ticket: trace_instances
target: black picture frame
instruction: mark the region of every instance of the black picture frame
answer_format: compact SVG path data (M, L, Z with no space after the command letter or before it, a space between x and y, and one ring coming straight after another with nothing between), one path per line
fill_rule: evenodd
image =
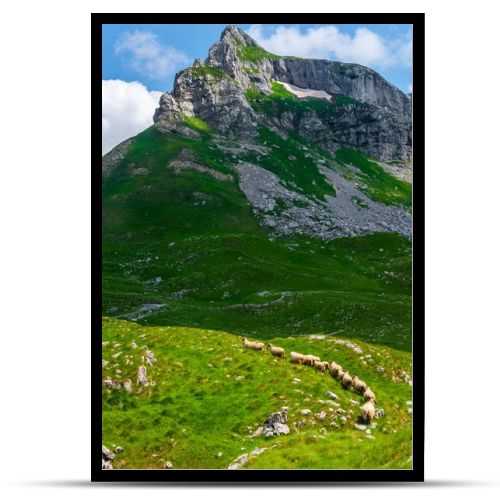
M424 480L424 372L425 368L424 303L424 180L424 106L425 102L424 81L424 49L425 13L352 13L348 14L314 13L219 14L195 13L176 14L140 13L92 13L91 18L91 39L92 59L91 78L92 100L92 320L92 355L91 359L92 389L91 415L92 435L91 480L101 482L159 482L167 484L177 484L186 482L228 485L233 484L257 485L274 483L285 484L309 483L394 482L419 482ZM101 143L102 123L100 118L102 97L102 24L172 24L197 23L201 24L224 23L231 24L250 23L273 24L325 23L362 24L412 24L413 29L413 163L416 167L413 174L413 469L409 470L325 470L296 469L266 470L192 470L182 469L160 470L102 470L97 451L102 444L101 355L101 327L102 305L100 300L101 292L102 252L101 175L96 163L101 161Z

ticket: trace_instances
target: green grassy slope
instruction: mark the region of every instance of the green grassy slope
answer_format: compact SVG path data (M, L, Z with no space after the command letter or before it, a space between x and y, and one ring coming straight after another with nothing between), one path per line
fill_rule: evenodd
M335 360L370 384L377 396L377 406L385 409L385 416L376 421L370 435L353 427L358 420L359 406L349 401L361 402L361 397L353 392L344 390L335 379L310 367L291 364L289 360L273 358L268 351L262 353L243 349L239 336L219 331L174 327L147 327L106 317L103 321L103 358L110 363L103 369L103 377L122 382L129 378L133 381L133 392L103 388L103 444L110 447L118 445L125 449L114 461L114 468L163 468L167 459L177 468L225 468L237 457L258 447L276 446L247 463L248 468L411 468L411 419L406 402L411 399L411 387L401 379L403 371L411 375L411 354L357 341L363 352L357 353L347 346L335 343L336 337L328 336L321 340L288 337L273 339L273 343L291 350L316 354L327 360ZM270 413L279 411L282 406L289 406L290 435L271 438L249 437ZM136 385L137 367L143 363L144 345L153 352L158 361L147 372L154 385L140 388ZM338 395L338 406L329 412L326 391L332 391ZM322 422L315 415L324 410L328 415ZM313 415L302 417L301 409L310 409ZM132 350L131 341L137 342L138 348ZM296 429L303 419L304 427Z
M237 182L237 173L230 167L242 159L215 147L213 133L201 123L189 123L203 134L196 140L175 134L162 135L153 127L138 135L125 158L109 178L103 180L103 308L106 315L117 316L137 310L144 304L161 304L164 308L140 321L145 324L192 326L219 329L266 338L287 334L300 335L322 330L408 350L411 346L411 242L395 234L377 234L363 237L325 241L303 237L276 239L260 226ZM318 200L330 189L310 158L305 156L301 147L307 147L308 153L319 157L323 152L298 136L291 136L287 142L269 131L262 136L263 144L272 149L268 155L247 158L275 172L295 185L296 189ZM166 165L184 149L192 151L203 165L223 174L232 174L235 181L219 180L207 173L187 169L178 175ZM296 162L285 161L289 154L295 155ZM140 167L145 174L132 175Z

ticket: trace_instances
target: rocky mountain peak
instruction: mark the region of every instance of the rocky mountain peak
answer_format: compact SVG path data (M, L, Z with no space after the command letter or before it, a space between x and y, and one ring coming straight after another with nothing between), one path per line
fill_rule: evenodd
M236 45L240 45L259 46L249 35L237 26L227 26L223 31L220 38L220 42L225 43Z
M187 117L194 116L206 122L211 128L235 138L255 138L259 124L286 133L292 130L332 152L344 145L358 149L371 156L384 160L411 160L411 100L407 95L388 82L374 70L357 64L349 64L333 61L279 56L268 52L237 26L228 26L223 31L219 41L210 47L208 57L202 64L200 60L176 75L173 92L163 95L153 118L157 128L166 132L174 130L192 134L191 130L180 124ZM294 105L281 106L275 89L280 82L301 90L300 96L329 95L332 106L319 110L315 106ZM258 103L269 96L271 100L264 109ZM298 97L297 102L304 101L303 97Z

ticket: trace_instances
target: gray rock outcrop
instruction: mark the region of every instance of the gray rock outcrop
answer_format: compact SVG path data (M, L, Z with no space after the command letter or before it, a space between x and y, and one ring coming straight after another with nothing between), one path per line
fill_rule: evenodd
M303 115L285 114L272 123L286 130L292 128L303 136L324 147L334 151L342 145L358 148L375 157L386 160L411 160L411 99L373 70L364 66L324 60L283 57L268 53L241 29L231 26L223 31L220 41L212 46L203 67L198 60L195 65L180 72L176 76L173 91L162 95L159 108L155 111L154 120L160 130L193 133L181 124L183 116L197 116L214 128L232 137L255 138L257 123L266 120L252 109L245 96L247 90L253 87L264 95L270 94L273 80L287 83L301 88L323 91L331 95L346 95L353 102L340 106L332 106L331 111L323 117L312 111ZM253 58L245 54L247 50L253 51Z
M290 429L286 423L288 420L288 410L282 410L282 411L269 415L264 424L263 436L268 437L283 435L281 434L286 435L290 433Z
M103 445L102 446L102 469L108 470L112 470L113 468L112 461L114 460L115 456L108 448Z

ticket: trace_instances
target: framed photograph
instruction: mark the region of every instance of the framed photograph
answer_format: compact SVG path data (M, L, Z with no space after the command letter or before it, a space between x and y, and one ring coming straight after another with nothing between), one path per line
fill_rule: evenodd
M424 14L92 14L93 184L92 481L237 482L292 482L423 481L424 469ZM97 447L102 447L101 463L97 462Z

